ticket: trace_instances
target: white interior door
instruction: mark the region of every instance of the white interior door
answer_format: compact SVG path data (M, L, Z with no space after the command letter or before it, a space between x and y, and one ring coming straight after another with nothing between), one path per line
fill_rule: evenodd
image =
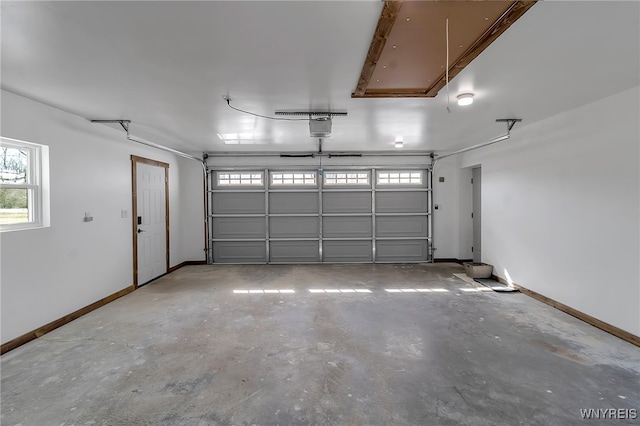
M477 167L472 170L473 209L473 262L482 262L481 251L481 168Z
M138 162L136 169L136 186L137 194L136 199L137 205L136 212L137 263L138 285L142 285L167 272L167 222L166 199L166 168L149 164Z

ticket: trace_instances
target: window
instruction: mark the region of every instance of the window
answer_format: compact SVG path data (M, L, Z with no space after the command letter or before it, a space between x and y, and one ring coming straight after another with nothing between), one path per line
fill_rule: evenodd
M324 177L324 185L369 185L369 173L365 172L325 172Z
M232 172L218 172L217 175L218 186L228 186L232 185L245 186L259 186L263 185L263 173L248 172L244 173Z
M271 185L316 185L316 172L272 172L271 175Z
M48 183L48 176L44 176L45 164L48 159L47 147L30 143L7 138L0 138L0 230L5 231L31 228L44 226L48 226L48 199L43 183Z
M377 183L380 184L422 184L422 172L418 171L405 171L400 172L378 172Z

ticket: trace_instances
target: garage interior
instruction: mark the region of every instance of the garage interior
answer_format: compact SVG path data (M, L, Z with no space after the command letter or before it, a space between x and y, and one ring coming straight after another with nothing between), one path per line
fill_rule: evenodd
M4 424L329 425L444 425L583 424L586 419L634 424L640 402L640 3L619 1L366 1L2 2L2 53L0 213L2 384L0 421ZM492 277L514 292L496 292L465 275L465 261L492 265ZM2 215L16 213L3 196L14 190L28 194L27 218L9 224ZM27 152L25 182L12 179L7 153Z

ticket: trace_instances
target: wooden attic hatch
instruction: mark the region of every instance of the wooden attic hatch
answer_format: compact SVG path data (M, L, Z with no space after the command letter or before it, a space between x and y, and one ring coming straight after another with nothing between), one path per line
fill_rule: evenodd
M446 85L447 23L448 18L449 82L476 57L511 26L519 18L537 2L532 0L522 1L476 1L454 0L410 1L385 1L356 89L352 94L352 98L417 97L435 97L440 89Z

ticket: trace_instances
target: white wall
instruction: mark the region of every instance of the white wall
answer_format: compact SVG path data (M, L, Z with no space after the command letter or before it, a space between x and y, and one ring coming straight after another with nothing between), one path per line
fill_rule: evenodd
M509 141L468 153L463 156L461 167L482 164L482 247L483 261L494 265L496 274L523 286L636 335L640 335L640 130L638 120L640 116L640 87L626 91L530 125L524 122L516 126Z
M473 173L472 167L460 168L459 183L458 187L459 193L459 198L458 249L457 258L463 260L469 260L473 258L472 246L474 245L473 236L473 219L471 215L473 211L473 187L471 182Z
M204 183L202 165L192 160L178 157L180 183L177 189L179 196L178 204L172 207L172 212L181 212L179 234L172 231L173 238L178 238L182 245L176 248L176 253L171 256L172 265L178 264L184 261L205 260L204 207L204 198L203 187ZM170 173L176 171L170 169Z
M2 90L2 111L1 136L49 145L51 197L51 226L47 228L2 233L0 250L1 266L1 339L4 343L127 287L132 285L131 174L131 154L169 163L170 236L170 267L187 260L203 260L203 207L201 166L193 161L127 141L123 132L98 124L92 124L85 119ZM83 222L84 212L92 212L94 222ZM126 219L121 218L121 209L129 212Z
M459 223L461 219L461 214L459 194L459 190L461 175L458 160L454 157L448 161L438 162L434 170L433 179L433 191L434 203L438 208L434 210L434 247L436 248L435 255L435 259L459 258ZM444 182L440 182L440 178L444 178Z

